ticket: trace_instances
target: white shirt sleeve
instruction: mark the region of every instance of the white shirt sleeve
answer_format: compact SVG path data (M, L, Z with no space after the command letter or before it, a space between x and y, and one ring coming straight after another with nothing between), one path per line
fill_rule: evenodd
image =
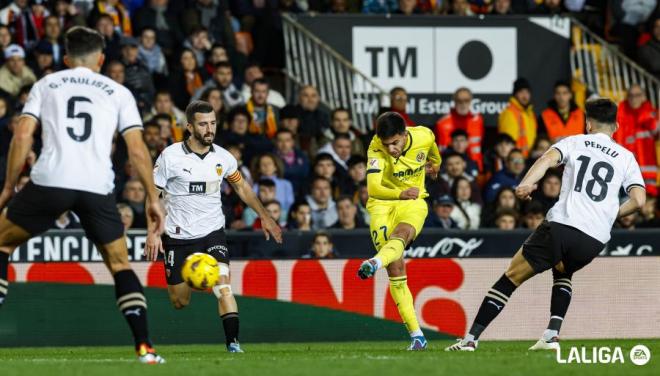
M127 131L137 129L142 129L142 120L138 110L136 102L133 96L128 89L122 88L126 90L119 92L120 96L118 126L118 130L120 134L124 134Z
M575 137L566 137L561 140L553 145L551 147L559 151L561 155L559 163L564 165L568 160L570 156L570 153L574 150L575 146Z
M42 80L33 85L29 93L27 101L22 110L22 114L31 116L40 121L41 110L42 106L42 99L41 86Z
M238 164L235 158L228 152L226 152L226 161L227 165L226 168L225 179L231 183L235 183L241 180L242 176L238 170Z
M157 188L163 191L166 187L168 179L168 174L166 162L162 152L154 164L153 174L154 178L154 182Z
M635 187L639 187L645 190L645 184L641 172L640 168L634 157L631 157L626 170L622 185L627 194L631 188Z

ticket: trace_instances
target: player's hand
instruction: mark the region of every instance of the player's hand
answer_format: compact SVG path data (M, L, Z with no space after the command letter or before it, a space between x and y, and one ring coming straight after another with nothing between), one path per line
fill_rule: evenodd
M420 191L418 187L412 187L405 190L400 194L399 198L403 200L413 200L418 198L419 196Z
M10 187L4 187L2 191L0 193L0 213L2 210L7 204L13 195L14 191L15 190Z
M515 191L515 195L520 199L525 201L530 200L531 200L531 193L537 189L537 184L527 185L523 185L521 184L516 187Z
M145 214L150 217L152 227L148 231L149 233L153 233L158 236L162 234L164 230L164 214L160 204L159 200L150 200L148 205L146 209L147 213Z
M438 178L438 174L440 169L440 165L434 165L430 162L427 162L425 166L425 171L427 176L428 175L432 180L436 180Z
M274 220L269 217L262 217L261 220L262 229L264 233L266 240L270 240L271 235L277 243L280 244L282 243L282 231L280 227Z
M158 253L164 253L164 249L163 249L161 237L153 232L148 232L147 238L143 254L146 257L147 261L156 261L158 257Z

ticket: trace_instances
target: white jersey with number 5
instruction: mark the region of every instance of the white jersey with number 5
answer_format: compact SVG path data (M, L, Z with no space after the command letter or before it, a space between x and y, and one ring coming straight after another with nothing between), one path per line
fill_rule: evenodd
M36 118L41 124L43 146L41 154L31 172L31 179L36 185L85 191L104 195L114 191L114 173L112 169L111 154L113 136L117 130L122 134L130 130L142 129L142 121L135 101L129 90L109 78L84 67L78 67L47 75L33 85L22 113Z
M564 224L575 228L603 243L609 242L611 229L619 211L619 191L622 186L627 193L633 187L644 188L644 183L639 166L632 153L603 133L567 137L552 146L561 153L561 163L565 164L559 201L548 211L547 220Z

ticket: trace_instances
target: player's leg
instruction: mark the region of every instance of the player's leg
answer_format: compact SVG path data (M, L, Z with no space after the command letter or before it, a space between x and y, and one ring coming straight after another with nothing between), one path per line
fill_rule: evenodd
M109 195L101 195L84 192L79 192L74 208L88 237L93 240L102 256L105 264L112 275L115 283L116 304L124 317L131 330L139 360L144 363L163 363L164 359L156 353L149 337L147 314L147 304L141 283L128 262L128 251L123 227L113 197Z
M427 342L421 329L415 312L413 297L407 284L407 279L404 258L398 260L393 262L388 265L387 269L389 280L389 287L391 296L396 305L405 326L411 338L411 343L408 350L424 350L427 346Z
M227 350L230 352L243 352L239 343L239 315L237 303L232 291L231 285L231 281L229 273L229 265L224 263L220 263L220 278L217 285L213 287L213 291L218 301L218 306L219 314L222 320L225 337Z
M192 293L192 289L184 282L173 285L168 282L167 290L170 301L173 307L178 310L184 308L189 305Z
M9 285L8 274L9 260L10 256L17 247L29 239L30 235L27 231L16 225L6 218L6 214L2 214L0 217L0 306L1 308L8 292Z
M553 283L551 296L550 315L550 319L547 328L544 332L541 339L529 349L532 350L555 350L559 349L559 332L572 298L572 273L566 273L561 262L552 269L553 279Z

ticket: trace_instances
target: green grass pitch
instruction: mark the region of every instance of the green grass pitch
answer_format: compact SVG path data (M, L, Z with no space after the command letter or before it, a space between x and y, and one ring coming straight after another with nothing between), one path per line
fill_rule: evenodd
M405 342L375 342L243 344L246 354L227 354L222 345L176 345L158 346L159 351L169 362L163 365L139 365L128 347L56 347L34 348L0 348L0 374L4 376L21 375L49 376L54 375L110 375L114 376L183 375L199 376L254 375L274 376L285 375L396 375L400 376L435 375L499 375L504 376L527 375L660 375L660 339L642 340L579 340L562 342L562 355L567 358L569 346L585 346L589 348L596 346L622 347L625 364L557 364L554 352L532 352L526 351L533 341L483 341L476 353L447 353L441 350L452 341L433 341L426 352L405 352ZM630 363L628 353L635 344L643 344L650 348L652 354L650 362L642 367Z

